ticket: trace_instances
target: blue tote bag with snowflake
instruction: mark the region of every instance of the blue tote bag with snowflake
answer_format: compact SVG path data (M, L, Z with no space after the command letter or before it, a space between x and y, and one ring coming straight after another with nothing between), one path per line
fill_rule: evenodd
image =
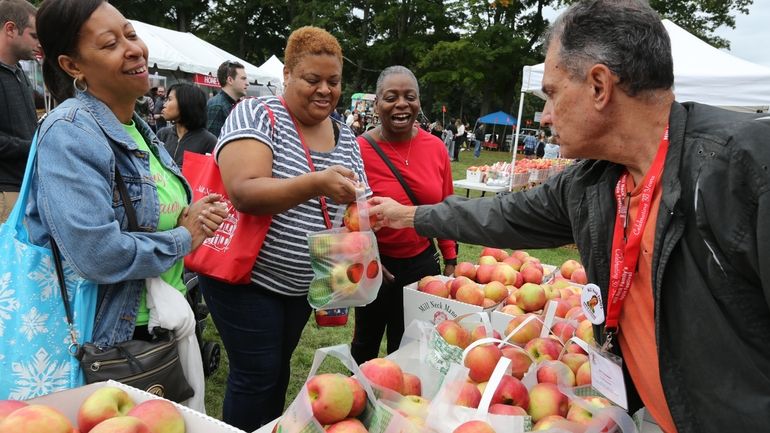
M23 400L85 384L83 373L74 354L78 342L89 341L93 330L97 293L97 285L79 277L65 262L63 268L72 315L72 326L69 325L51 248L38 246L31 243L23 221L36 159L37 134L35 134L30 151L24 178L18 200L7 222L0 226L0 399L12 399Z

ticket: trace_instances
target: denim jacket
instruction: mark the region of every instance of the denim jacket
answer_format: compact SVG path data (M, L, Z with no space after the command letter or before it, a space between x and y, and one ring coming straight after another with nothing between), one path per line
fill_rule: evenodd
M78 92L76 96L65 101L48 115L39 129L37 160L26 218L31 240L38 245L47 245L51 236L56 240L63 257L79 275L99 284L99 298L92 341L100 347L131 339L145 278L157 277L191 251L191 236L187 229L180 227L157 233L160 209L156 186L150 173L149 154L140 150L119 121L105 104L86 92ZM138 129L159 161L181 179L190 198L190 188L164 147L143 120L135 114L133 119ZM116 165L124 179L137 216L138 232L129 232L123 203L114 181Z

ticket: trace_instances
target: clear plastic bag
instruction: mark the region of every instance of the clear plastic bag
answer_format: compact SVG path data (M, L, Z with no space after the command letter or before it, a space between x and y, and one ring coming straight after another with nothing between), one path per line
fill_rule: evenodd
M367 202L361 190L357 195L358 214L361 231L351 231L341 226L342 214L337 215L331 229L309 234L308 241L312 269L315 275L308 292L308 301L314 309L328 309L367 305L376 299L382 280L382 268L375 235L370 227Z

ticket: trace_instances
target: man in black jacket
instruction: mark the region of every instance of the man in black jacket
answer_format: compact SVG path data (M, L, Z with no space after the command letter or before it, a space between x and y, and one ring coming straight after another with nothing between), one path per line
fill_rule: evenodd
M33 96L33 87L20 65L19 60L33 60L40 49L35 28L35 19L36 9L25 0L0 0L0 23L2 27L0 34L0 114L0 222L5 222L18 196L28 155L37 120Z
M414 227L420 235L498 247L545 248L576 242L589 279L601 288L606 321L593 329L598 344L622 356L630 411L643 404L665 432L707 433L767 431L770 421L770 283L770 228L770 116L736 113L694 103L674 102L672 57L669 37L657 14L642 0L586 0L575 3L554 23L548 34L542 90L548 96L541 122L550 127L565 157L584 159L538 187L522 192L475 200L452 198L434 206L406 207L384 198L373 198L371 212L392 228Z

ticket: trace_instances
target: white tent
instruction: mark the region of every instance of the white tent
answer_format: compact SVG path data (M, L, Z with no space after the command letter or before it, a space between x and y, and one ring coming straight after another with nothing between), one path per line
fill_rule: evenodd
M284 64L273 54L268 60L259 67L264 73L276 78L278 80L270 80L270 84L282 90L283 84L283 74Z
M677 101L691 101L743 111L767 110L770 105L770 68L748 62L709 45L665 18L662 22L670 36L674 66L674 93ZM531 93L545 100L541 89L544 67L543 63L536 65L523 67L521 94L517 119L521 119L525 93ZM519 126L517 125L513 146L514 158L519 136Z
M280 81L282 74L277 76L271 75L262 69L223 50L201 39L190 33L185 33L147 24L136 20L130 20L140 38L145 42L149 51L149 64L159 69L178 70L189 73L216 76L219 65L228 60L238 62L244 65L249 81L264 84L271 81Z

